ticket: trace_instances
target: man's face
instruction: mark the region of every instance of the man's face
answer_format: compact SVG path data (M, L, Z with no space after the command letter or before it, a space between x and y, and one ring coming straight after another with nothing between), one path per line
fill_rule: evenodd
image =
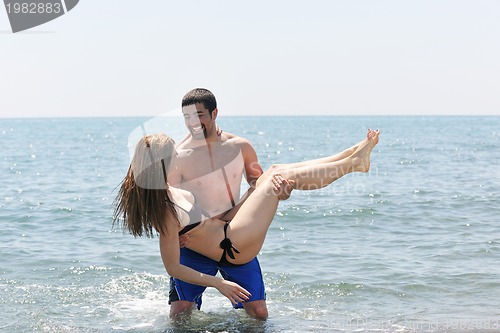
M215 117L211 117L209 112L202 103L198 103L183 107L182 110L186 126L193 138L199 140L207 138L211 135L215 128ZM217 114L215 109L213 115Z

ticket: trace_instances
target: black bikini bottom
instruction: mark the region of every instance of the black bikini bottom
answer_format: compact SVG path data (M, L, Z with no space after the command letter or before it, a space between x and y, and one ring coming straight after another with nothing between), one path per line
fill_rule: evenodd
M237 253L240 253L238 249L234 246L229 238L227 238L227 228L230 222L226 222L224 226L224 236L225 238L221 241L220 246L223 250L223 253L219 262L220 263L237 266L239 266L232 263L227 260L227 256L228 256L232 259L236 259L235 258L233 251Z

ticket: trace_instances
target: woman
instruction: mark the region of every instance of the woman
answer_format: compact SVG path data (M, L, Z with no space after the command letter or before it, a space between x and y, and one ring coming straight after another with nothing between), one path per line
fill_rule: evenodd
M173 140L164 134L149 135L142 138L137 145L129 170L122 184L115 202L114 223L122 218L123 227L135 236L145 235L152 238L158 232L160 239L160 250L163 263L169 275L189 283L216 288L234 304L247 300L250 293L235 283L213 276L203 274L181 264L179 258L179 235L189 234L188 248L214 260L237 265L246 263L258 254L263 244L268 229L276 212L278 204L277 190L283 185L290 185L293 189L306 190L318 189L326 186L346 174L353 172L368 172L370 164L370 153L377 143L380 132L368 130L367 136L352 154L340 160L332 162L326 158L292 164L272 166L258 179L255 190L245 201L230 223L222 220L205 216L190 192L168 185L167 172L170 166L175 164L176 154Z

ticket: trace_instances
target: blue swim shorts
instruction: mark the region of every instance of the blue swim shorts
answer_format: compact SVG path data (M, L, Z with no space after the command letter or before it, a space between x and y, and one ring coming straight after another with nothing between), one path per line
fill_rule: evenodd
M236 283L250 292L252 296L247 302L266 299L265 290L260 264L256 258L244 265L235 265L220 263L186 248L181 248L180 263L205 274L215 276L219 270L223 278ZM206 287L192 284L170 277L169 303L180 300L195 302L199 310L201 308L202 300L202 295ZM241 308L244 306L240 303L232 306L235 308Z

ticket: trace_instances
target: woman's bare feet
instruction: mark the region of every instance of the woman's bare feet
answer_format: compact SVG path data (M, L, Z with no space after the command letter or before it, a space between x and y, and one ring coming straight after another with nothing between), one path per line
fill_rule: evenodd
M353 160L354 166L354 171L359 172L368 172L370 167L370 155L373 148L379 141L379 136L380 132L379 130L373 131L369 129L367 135L366 139L361 143L355 152L351 156Z

